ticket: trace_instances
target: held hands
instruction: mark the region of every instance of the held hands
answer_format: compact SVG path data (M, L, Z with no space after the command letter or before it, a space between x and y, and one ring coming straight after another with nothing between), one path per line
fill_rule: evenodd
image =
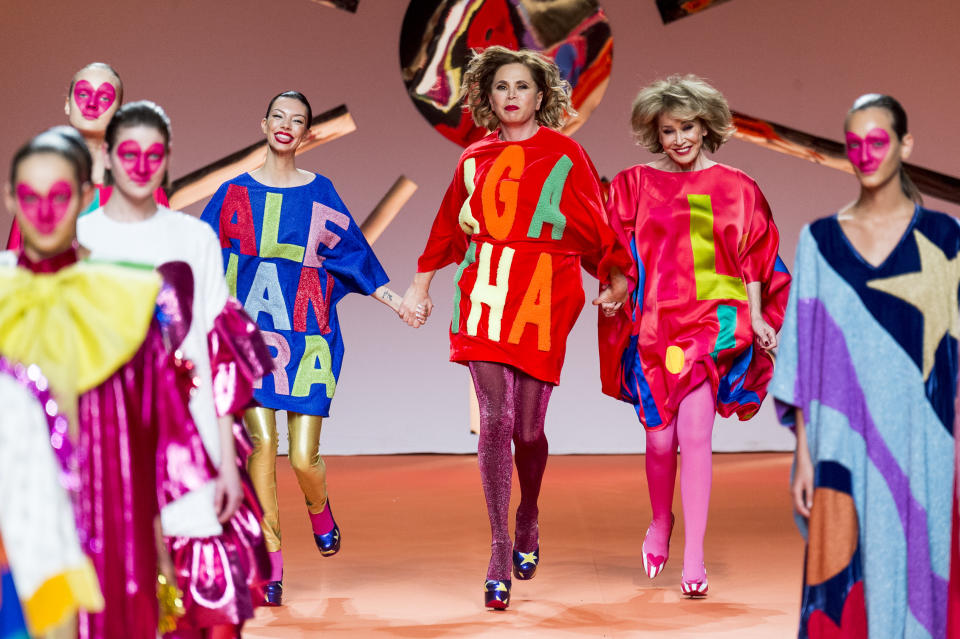
M612 267L610 275L610 285L603 289L598 297L592 301L592 305L599 306L606 317L613 317L621 309L628 298L629 294L629 285L625 276L616 267Z
M400 306L399 315L408 325L414 328L418 328L425 323L427 318L432 312L433 308L433 304L428 292L415 283L409 287L404 296Z

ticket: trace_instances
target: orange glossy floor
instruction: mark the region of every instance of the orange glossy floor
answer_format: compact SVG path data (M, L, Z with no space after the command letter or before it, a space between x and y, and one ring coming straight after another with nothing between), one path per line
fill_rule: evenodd
M483 609L482 584L489 554L488 525L474 456L384 456L327 458L328 479L334 512L343 532L342 551L325 559L315 550L300 492L286 458L280 458L278 472L285 557L284 607L262 608L244 630L247 637L455 638L478 637L692 637L781 638L796 636L803 546L791 518L787 494L790 457L784 454L715 454L714 485L706 551L711 596L701 601L685 600L679 592L683 531L678 489L677 526L671 548L674 553L663 573L651 582L643 573L639 549L650 516L641 456L556 456L549 460L541 498L541 566L534 580L514 583L510 609L501 613Z

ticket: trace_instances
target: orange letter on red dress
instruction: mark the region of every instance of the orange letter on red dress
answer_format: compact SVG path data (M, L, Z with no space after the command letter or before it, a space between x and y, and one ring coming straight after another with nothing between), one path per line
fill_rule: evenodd
M507 237L514 224L517 206L519 182L524 166L524 152L522 146L512 145L505 148L497 158L485 178L481 195L484 219L487 229L494 238L502 240ZM502 215L498 213L497 194L504 207ZM503 179L504 175L509 171L509 179Z
M539 351L549 351L551 347L551 305L552 283L552 258L550 254L541 253L530 282L508 337L508 342L515 344L519 343L527 324L534 324L537 329Z

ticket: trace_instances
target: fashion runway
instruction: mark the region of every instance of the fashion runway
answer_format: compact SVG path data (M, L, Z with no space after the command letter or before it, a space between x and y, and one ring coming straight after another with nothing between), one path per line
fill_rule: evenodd
M715 454L714 483L705 549L710 591L706 600L687 600L679 593L683 532L678 486L674 509L677 519L667 568L652 582L643 573L640 548L650 515L641 456L560 456L549 459L540 502L541 564L533 581L513 581L511 607L500 613L483 608L482 586L488 560L489 530L475 457L431 455L332 457L326 459L333 512L343 532L342 551L325 559L315 549L300 491L286 457L277 461L285 562L284 607L259 609L243 633L248 637L458 637L697 637L776 638L796 636L804 545L793 523L787 490L791 458L790 454ZM519 489L514 481L514 509Z

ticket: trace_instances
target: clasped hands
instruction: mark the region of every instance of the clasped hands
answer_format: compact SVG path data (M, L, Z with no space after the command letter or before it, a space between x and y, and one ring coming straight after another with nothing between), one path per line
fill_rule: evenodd
M600 309L606 317L613 317L619 312L628 299L629 293L629 284L627 279L619 269L615 266L610 269L610 280L609 285L603 287L599 295L591 303L595 306L600 306Z
M429 283L432 278L433 272L428 273L418 273L413 282L407 290L400 305L399 315L401 319L413 328L418 328L425 324L433 309L433 303L429 293ZM602 290L598 297L593 300L593 305L600 307L605 316L612 317L621 309L628 298L629 292L629 284L627 279L620 270L613 266L610 273L610 284Z

